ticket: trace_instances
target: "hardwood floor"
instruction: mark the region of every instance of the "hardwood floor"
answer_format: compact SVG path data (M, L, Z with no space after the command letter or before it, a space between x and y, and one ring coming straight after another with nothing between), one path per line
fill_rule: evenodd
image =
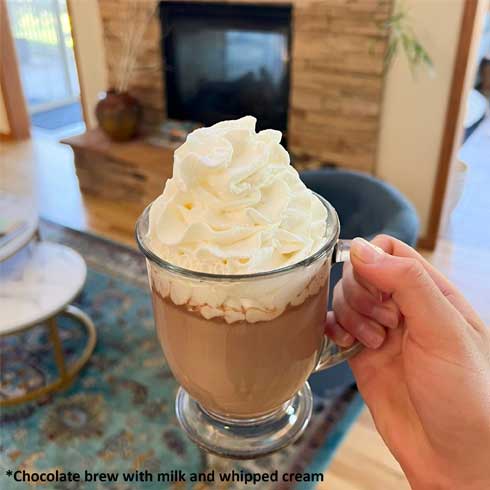
M69 148L48 140L36 139L20 143L4 143L0 150L0 188L29 195L42 216L53 221L78 229L91 231L134 247L135 243L133 236L134 224L143 207L81 194L73 165L73 156ZM487 205L490 185L490 162L485 162L477 156L468 154L467 159L470 166L464 197L445 230L435 251L426 255L464 291L486 322L490 324L490 310L487 281L490 276L490 235L488 231L489 209ZM409 488L401 470L376 431L369 413L365 411L347 435L325 475L325 481L318 486L318 490L403 490Z
M365 409L344 440L325 474L325 481L317 486L317 490L409 490L410 488L398 464L385 445L375 428L374 423L367 409Z

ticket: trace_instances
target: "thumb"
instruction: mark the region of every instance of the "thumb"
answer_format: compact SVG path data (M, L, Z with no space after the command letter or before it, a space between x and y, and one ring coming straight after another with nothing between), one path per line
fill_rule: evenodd
M420 261L413 257L402 257L391 255L361 238L357 238L353 240L350 254L353 267L357 275L364 281L372 285L384 293L390 294L405 319L405 323L411 332L419 338L427 338L432 337L436 340L450 335L451 325L455 325L455 318L461 315L441 292Z

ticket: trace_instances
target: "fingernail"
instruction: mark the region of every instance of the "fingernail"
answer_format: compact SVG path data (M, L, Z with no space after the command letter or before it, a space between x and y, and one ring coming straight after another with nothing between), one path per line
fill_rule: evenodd
M354 337L350 334L348 332L344 332L340 337L338 342L341 347L349 347L352 345L354 341Z
M372 315L371 313L372 318L380 323L385 326L391 328L397 328L399 321L398 315L393 311L389 309L378 306L374 306L372 310Z
M360 339L366 346L370 348L375 349L379 348L383 342L385 337L383 333L377 329L368 324L361 324L358 328L358 335Z
M357 257L358 259L367 264L371 264L376 262L380 260L384 255L384 251L380 248L372 244L363 238L358 237L353 240L351 249L351 253Z
M352 335L337 324L329 325L329 329L326 329L326 333L332 338L335 343L341 347L350 347L355 340Z

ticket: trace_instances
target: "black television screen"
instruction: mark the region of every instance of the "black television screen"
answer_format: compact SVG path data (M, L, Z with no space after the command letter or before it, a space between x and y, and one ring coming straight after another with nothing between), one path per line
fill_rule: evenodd
M222 120L235 118L250 114L258 118L257 129L272 128L287 132L289 93L289 69L291 34L291 7L279 7L206 3L160 2L160 13L162 28L162 44L164 59L168 118L194 121L210 125Z

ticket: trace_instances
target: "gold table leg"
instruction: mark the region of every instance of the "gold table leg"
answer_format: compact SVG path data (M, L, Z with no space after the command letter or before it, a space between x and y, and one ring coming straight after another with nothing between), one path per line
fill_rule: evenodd
M60 340L59 333L57 325L56 317L52 317L47 320L49 329L49 334L51 342L53 346L56 364L60 378L64 378L66 375L66 369L63 348Z
M58 378L54 381L46 385L19 396L6 399L0 399L0 407L11 406L35 400L68 387L78 373L88 361L95 347L96 341L96 332L95 327L90 317L77 307L69 305L58 315L65 315L71 317L84 326L88 336L86 345L80 357L67 368L66 364L63 349L59 335L58 325L56 320L57 314L47 320L50 338L53 348L56 363L58 370Z

